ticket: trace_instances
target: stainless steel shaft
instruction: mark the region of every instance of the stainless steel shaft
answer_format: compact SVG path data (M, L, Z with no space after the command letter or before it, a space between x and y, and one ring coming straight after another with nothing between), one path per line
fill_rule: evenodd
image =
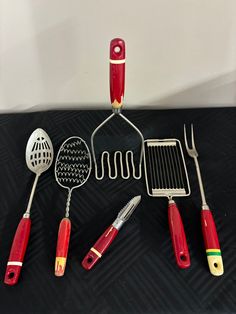
M197 156L193 157L196 169L197 175L199 186L202 202L202 208L204 209L208 209L208 204L207 206L206 200L203 184L201 174L199 165Z

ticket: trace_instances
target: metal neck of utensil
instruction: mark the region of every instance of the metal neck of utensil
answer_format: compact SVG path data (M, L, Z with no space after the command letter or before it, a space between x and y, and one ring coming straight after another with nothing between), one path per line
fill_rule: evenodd
M68 195L66 205L66 210L65 217L68 218L69 218L69 214L70 204L72 192L73 189L68 189Z
M116 113L112 113L109 117L102 122L93 132L91 136L91 147L92 155L95 166L97 165L96 158L95 150L94 145L94 139L95 135L101 127L103 127L115 114Z
M122 227L124 223L124 221L119 218L116 218L114 222L113 221L112 225L115 229L120 230L121 226Z
M114 222L112 223L113 227L119 230L122 226L130 217L139 203L141 199L141 196L137 196L133 198L119 211L118 215Z
M202 202L202 209L209 209L207 204L206 201L205 194L203 186L201 174L199 164L197 158L198 157L193 157L194 159L196 169L199 185L200 191Z
M30 211L32 204L33 199L35 192L36 187L39 177L41 174L42 173L37 173L35 177L35 178L31 192L30 197L29 199L27 208L25 214L24 213L23 218L29 218L30 216Z
M112 108L112 112L115 114L120 114L122 110L121 106L120 108Z

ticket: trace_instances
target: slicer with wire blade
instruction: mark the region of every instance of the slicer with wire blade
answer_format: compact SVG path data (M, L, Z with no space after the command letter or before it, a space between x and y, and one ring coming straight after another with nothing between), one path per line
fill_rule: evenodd
M155 197L167 197L169 201L168 210L168 214L169 226L175 255L177 264L180 268L186 268L190 266L190 258L184 229L181 217L177 206L172 197L184 197L190 195L190 188L188 176L180 141L176 139L147 139L144 144L145 150L144 158L146 186L148 195Z

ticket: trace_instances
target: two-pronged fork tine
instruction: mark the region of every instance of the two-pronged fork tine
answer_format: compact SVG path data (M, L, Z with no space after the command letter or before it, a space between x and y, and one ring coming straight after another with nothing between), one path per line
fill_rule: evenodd
M191 124L191 141L192 147L190 148L188 144L187 137L186 127L184 124L184 136L185 144L188 155L194 159L199 185L202 201L201 219L202 229L204 240L207 258L210 271L212 275L217 276L223 275L224 271L223 264L219 242L216 228L213 216L206 202L200 170L198 162L198 153L196 149L195 143L194 136L193 124Z
M191 124L191 134L192 148L189 147L187 139L186 131L186 127L184 124L184 137L186 149L190 157L198 157L198 153L196 149L195 143L194 136L193 124Z
M188 144L186 131L186 127L184 124L184 137L186 149L188 153L188 155L194 159L194 161L196 169L199 185L202 202L202 209L209 209L207 204L206 201L201 174L199 165L197 157L198 157L198 153L196 149L194 138L193 124L191 124L191 134L192 148L190 148Z

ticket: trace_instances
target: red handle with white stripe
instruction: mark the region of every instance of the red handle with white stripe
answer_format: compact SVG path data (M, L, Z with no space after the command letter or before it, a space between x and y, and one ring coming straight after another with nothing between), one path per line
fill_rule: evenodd
M125 44L124 40L119 38L114 38L110 43L110 95L112 107L114 109L121 109L123 102L124 93L125 81Z
M31 219L29 218L22 218L17 228L12 245L8 262L5 275L4 283L8 285L15 285L18 281L23 263L25 254L27 247L29 239L31 227Z
M82 262L82 266L87 270L90 270L97 262L102 256L109 247L117 235L118 234L118 230L112 225L111 226L107 228L105 232L103 233L90 250L85 257Z

